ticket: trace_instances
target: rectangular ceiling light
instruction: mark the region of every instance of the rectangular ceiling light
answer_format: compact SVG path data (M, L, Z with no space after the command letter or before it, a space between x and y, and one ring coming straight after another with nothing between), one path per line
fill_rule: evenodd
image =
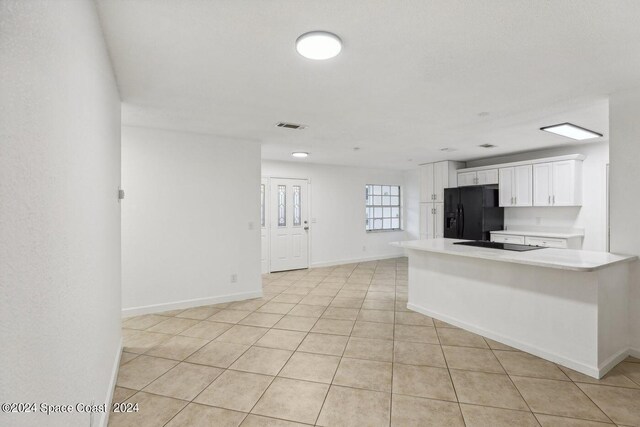
M564 123L540 128L540 130L549 132L566 137L576 140L583 140L590 139L603 136L602 134L595 132L585 128L580 127L570 123Z

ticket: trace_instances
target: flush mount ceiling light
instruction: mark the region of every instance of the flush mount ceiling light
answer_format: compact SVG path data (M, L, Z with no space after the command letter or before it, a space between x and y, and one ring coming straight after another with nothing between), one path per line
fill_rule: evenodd
M582 127L569 123L555 124L557 125L548 126L540 128L540 130L553 133L562 136L570 138L576 140L583 140L590 139L604 136L601 134Z
M340 53L342 46L341 39L335 34L323 31L313 31L301 35L296 41L296 49L298 53L306 58L316 60L325 60L336 56Z
M307 152L295 152L291 153L292 157L299 158L304 158L308 157L309 153Z

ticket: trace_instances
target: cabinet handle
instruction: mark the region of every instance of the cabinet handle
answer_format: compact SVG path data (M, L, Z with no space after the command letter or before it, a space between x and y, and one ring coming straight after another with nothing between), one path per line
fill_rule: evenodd
M517 197L518 196L514 197L514 204L518 205L517 204Z
M553 195L552 198L552 202L555 206L555 195Z
M548 196L548 204L551 204L551 196Z

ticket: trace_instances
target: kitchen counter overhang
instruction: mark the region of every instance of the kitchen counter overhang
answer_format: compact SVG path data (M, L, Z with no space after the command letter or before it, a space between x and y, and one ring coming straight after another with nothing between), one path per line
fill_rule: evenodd
M567 367L598 379L628 355L628 295L630 283L630 265L638 257L586 251L547 248L528 252L519 252L454 245L457 239L433 239L416 241L398 242L393 245L407 249L409 259L408 308Z

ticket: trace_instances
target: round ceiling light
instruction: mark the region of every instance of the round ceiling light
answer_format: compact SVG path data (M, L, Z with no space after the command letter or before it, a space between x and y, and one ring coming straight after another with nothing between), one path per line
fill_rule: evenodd
M309 153L307 152L293 152L291 155L296 158L304 158L308 157Z
M342 40L335 34L323 31L313 31L304 34L299 37L296 42L296 50L303 56L309 59L318 60L325 60L336 56L340 53L342 46Z

